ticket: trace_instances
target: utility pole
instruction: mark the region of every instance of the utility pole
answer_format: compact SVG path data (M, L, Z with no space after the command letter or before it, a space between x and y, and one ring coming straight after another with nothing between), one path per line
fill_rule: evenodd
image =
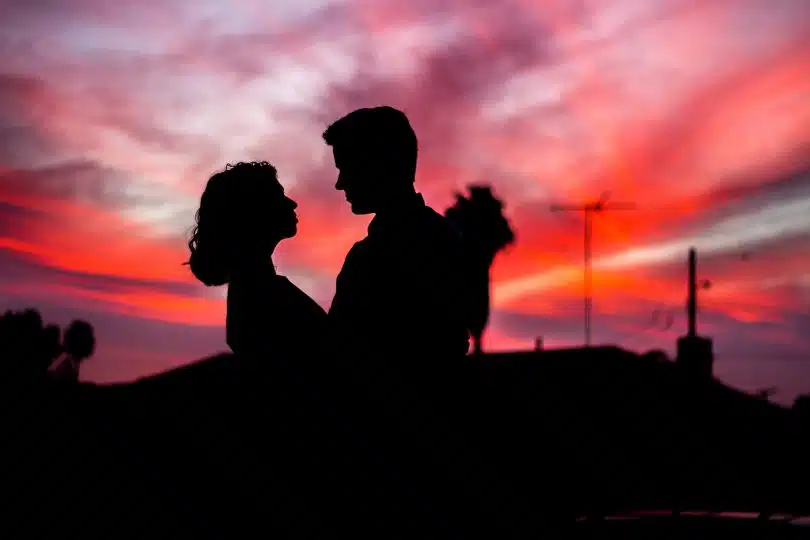
M688 254L688 291L687 314L688 321L687 334L688 338L693 338L697 336L697 290L698 286L697 281L697 260L695 248L690 248Z
M677 354L676 363L682 367L691 376L703 379L711 379L713 375L713 342L710 338L700 336L697 331L697 317L698 293L699 289L707 289L711 286L708 280L697 280L697 252L695 248L690 248L688 254L688 298L686 307L687 315L687 333L677 341Z
M689 249L688 256L688 298L686 311L688 324L686 336L692 338L697 337L697 297L699 289L709 289L712 284L709 280L697 280L697 252L694 247Z
M629 210L637 208L634 203L607 203L609 193L604 193L598 201L581 205L567 205L553 204L550 208L552 212L584 212L584 306L585 346L590 347L591 343L592 284L592 215L610 210Z

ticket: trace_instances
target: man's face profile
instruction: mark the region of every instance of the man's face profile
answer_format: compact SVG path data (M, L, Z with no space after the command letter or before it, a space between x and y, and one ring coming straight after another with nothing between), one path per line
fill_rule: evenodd
M348 147L335 145L333 149L334 162L339 171L338 178L335 188L339 191L343 191L347 200L350 204L354 214L361 215L375 213L379 196L377 192L381 180L376 173L371 160Z

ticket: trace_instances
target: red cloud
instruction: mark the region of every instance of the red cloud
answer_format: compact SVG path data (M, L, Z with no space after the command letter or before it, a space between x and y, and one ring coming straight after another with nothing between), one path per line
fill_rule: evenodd
M189 5L177 2L123 8L89 2L4 7L2 13L28 47L0 41L9 63L0 86L0 248L42 268L78 273L84 277L0 278L7 290L40 302L48 295L140 321L160 321L169 328L222 324L222 295L196 285L185 266L185 234L207 177L230 160L265 159L276 163L289 194L299 202L300 235L282 244L277 257L280 266L319 280L313 287L325 296L351 244L364 236L367 219L352 215L334 186L335 172L319 135L329 122L358 106L389 104L406 110L421 140L418 187L439 212L451 203L453 191L473 182L493 182L517 231L517 244L497 258L493 272L496 303L490 342L494 346L530 346L536 333L546 334L548 345L576 344L580 339L583 241L582 215L550 214L550 202L584 203L610 190L613 199L637 202L638 210L602 215L594 223L593 247L596 259L701 234L721 218L808 195L796 172L808 169L810 71L805 2L782 2L779 9L764 9L760 2L671 2L665 7L620 2L573 10L564 3L456 1L447 6L423 1L398 4L354 1L296 16L263 10L258 2L231 6L201 25ZM807 260L806 239L772 239L768 256L736 265L718 255L701 254L701 268L717 285L702 296L707 330L726 340L733 329L756 350L765 343L790 344L794 351L807 345L793 323L800 314ZM595 308L603 336L638 348L673 341L678 331L647 327L653 309L680 310L685 289L682 263L661 261L632 268L597 269L594 276ZM497 292L533 275L543 282L500 303ZM174 363L181 329L163 336ZM122 27L115 37L97 30L100 20ZM62 46L38 47L44 34ZM98 284L111 277L125 280L115 286Z

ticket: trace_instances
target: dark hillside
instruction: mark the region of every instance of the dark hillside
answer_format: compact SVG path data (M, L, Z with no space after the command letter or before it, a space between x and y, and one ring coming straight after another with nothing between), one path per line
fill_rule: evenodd
M808 479L805 443L790 411L711 381L697 381L684 375L676 365L611 347L489 355L469 358L468 372L442 385L443 400L420 400L428 415L407 412L390 402L364 401L366 394L336 372L316 380L304 369L283 373L264 361L224 354L129 384L57 386L45 383L4 403L2 483L18 505L4 508L4 523L60 532L70 530L139 536L259 526L315 534L342 524L357 532L378 521L396 530L453 530L462 521L468 531L488 526L503 534L524 532L554 518L642 509L702 509L810 513L807 498L801 495ZM380 420L404 417L417 423L432 417L430 445L412 445L413 432L401 440L409 445L375 446ZM418 446L441 456L436 459L412 450ZM419 394L418 385L403 394Z

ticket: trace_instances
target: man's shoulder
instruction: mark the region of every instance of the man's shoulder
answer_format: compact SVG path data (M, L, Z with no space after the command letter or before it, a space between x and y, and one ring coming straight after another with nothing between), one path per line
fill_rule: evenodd
M369 249L373 248L374 241L367 236L362 239L355 242L349 250L346 256L346 260L355 259L363 256Z
M420 250L431 252L438 250L453 250L462 245L462 236L453 223L430 207L426 206L416 214L411 216L407 223L391 228L370 228L369 233L366 237L354 243L346 256L344 264L360 261L368 257L376 258L376 254L382 253L387 254L393 249L402 254L411 253L415 246L420 246Z
M426 207L424 214L423 223L426 235L437 242L449 247L461 245L462 241L461 233L451 221L430 207Z
M352 268L363 264L363 261L367 259L367 254L372 247L367 236L366 237L354 243L347 253L342 264L341 273L345 273L347 268L351 269Z

